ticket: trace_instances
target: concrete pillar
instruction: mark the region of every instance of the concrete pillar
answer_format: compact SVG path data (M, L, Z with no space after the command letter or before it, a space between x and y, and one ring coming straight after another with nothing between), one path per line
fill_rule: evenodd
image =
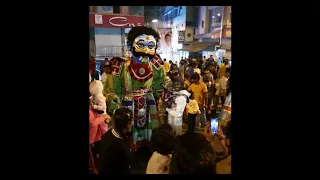
M204 25L205 31L204 35L205 34L209 33L209 27L210 27L212 26L208 23L211 22L209 20L211 19L208 19L212 17L209 17L210 15L208 6L206 6L205 11L206 12L205 15L205 24Z

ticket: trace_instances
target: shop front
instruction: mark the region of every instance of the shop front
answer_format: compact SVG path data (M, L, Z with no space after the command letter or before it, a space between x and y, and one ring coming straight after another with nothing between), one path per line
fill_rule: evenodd
M143 26L144 22L144 16L133 16L117 14L101 14L91 13L89 19L89 23L90 27L94 29L94 35L95 51L96 57L102 58L106 57L110 58L116 56L120 57L125 58L127 54L126 47L126 34L130 28L138 26Z

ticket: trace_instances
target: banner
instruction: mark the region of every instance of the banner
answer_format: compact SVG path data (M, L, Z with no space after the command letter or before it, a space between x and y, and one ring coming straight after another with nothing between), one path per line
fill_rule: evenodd
M192 27L186 27L185 32L185 42L190 42L194 41L194 28Z
M173 59L173 55L172 38L172 29L170 28L161 28L163 29L158 29L158 34L159 32L160 38L158 48L156 52L159 54L162 59L166 58L168 61Z
M178 43L181 44L185 41L185 31L178 31Z
M96 14L90 14L89 21L90 28L91 27L96 27L115 28L130 28L138 26L143 26L144 24L144 17L142 16L132 16L120 15L116 15Z

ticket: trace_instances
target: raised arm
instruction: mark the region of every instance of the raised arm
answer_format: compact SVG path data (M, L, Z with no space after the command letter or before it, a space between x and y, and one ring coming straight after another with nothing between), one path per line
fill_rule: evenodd
M108 114L102 115L104 116L95 117L95 116L92 110L89 109L89 121L90 127L98 126L100 124L104 122L104 120L109 118L110 120L110 116Z

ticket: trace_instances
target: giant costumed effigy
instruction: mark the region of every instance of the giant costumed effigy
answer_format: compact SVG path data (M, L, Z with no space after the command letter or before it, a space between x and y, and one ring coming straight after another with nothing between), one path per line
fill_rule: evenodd
M128 34L127 41L127 45L130 52L131 53L126 60L116 57L112 58L110 62L111 73L107 75L107 79L104 88L104 93L107 103L107 113L112 115L114 111L121 106L126 107L132 110L134 117L134 123L132 127L132 132L133 136L131 145L131 149L135 151L141 146L147 145L151 137L152 129L158 127L159 123L159 116L157 110L157 102L161 95L162 86L165 76L165 71L160 57L155 53L158 45L159 35L156 31L148 27L133 27Z

